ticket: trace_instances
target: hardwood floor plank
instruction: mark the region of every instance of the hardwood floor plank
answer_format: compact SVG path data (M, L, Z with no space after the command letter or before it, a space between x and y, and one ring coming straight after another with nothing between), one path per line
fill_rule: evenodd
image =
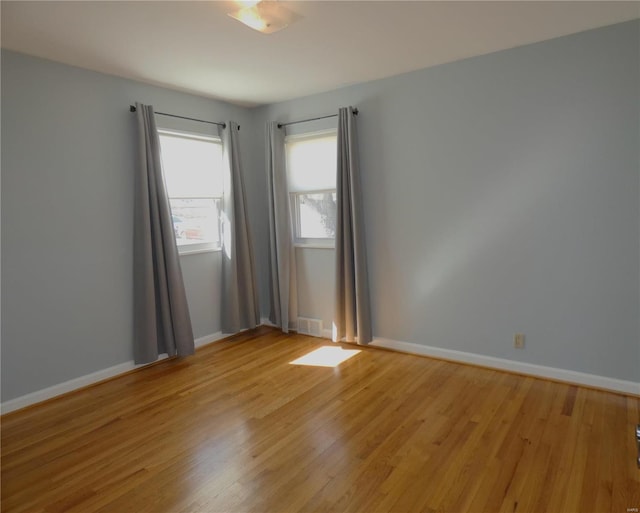
M574 512L618 512L640 506L640 472L635 465L634 425L640 422L640 399L632 397L464 365L369 348L343 346L362 351L336 368L294 365L290 362L330 342L261 328L200 349L194 357L166 361L2 418L1 507L3 512L84 513L107 512L123 513L304 512Z

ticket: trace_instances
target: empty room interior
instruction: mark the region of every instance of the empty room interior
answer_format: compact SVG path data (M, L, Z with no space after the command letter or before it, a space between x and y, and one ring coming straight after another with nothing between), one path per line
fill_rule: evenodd
M640 2L564 1L1 1L1 511L37 513L399 512L626 513L640 511Z

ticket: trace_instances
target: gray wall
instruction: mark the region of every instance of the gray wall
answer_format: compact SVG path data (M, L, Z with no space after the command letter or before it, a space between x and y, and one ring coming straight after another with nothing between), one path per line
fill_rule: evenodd
M365 204L367 245L375 336L579 371L640 382L639 285L640 281L639 136L639 23L634 21L278 104L258 109L258 121L288 121L335 112L339 106L354 105L361 109L358 124ZM299 299L303 305L317 305L307 316L321 317L332 296ZM329 265L304 266L317 276L332 275ZM513 349L513 333L526 333L526 349Z
M156 110L212 120L234 119L241 124L240 141L245 153L251 154L251 111L226 104L6 51L2 51L2 330L2 401L7 400L132 359L132 218L134 165L136 160L135 116L128 111L128 105L137 101L154 105ZM207 253L181 257L195 337L219 332L219 295L220 253Z

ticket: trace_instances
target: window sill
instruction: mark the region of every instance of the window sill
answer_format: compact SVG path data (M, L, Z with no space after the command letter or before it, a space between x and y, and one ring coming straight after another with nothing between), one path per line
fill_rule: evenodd
M296 248L315 249L326 249L333 250L335 249L335 245L314 244L315 243L294 243L294 247Z
M199 248L201 249L184 250L180 250L179 248L179 255L180 257L198 254L208 253L212 253L221 252L223 248Z

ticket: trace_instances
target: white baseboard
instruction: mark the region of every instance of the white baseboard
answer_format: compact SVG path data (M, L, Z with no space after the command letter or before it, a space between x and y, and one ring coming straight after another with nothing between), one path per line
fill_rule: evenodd
M213 334L208 335L195 339L194 344L196 349L213 343L218 341L229 336L228 334L223 334L222 332L218 332Z
M369 346L385 348L407 353L466 363L538 377L635 395L640 395L640 383L596 375L504 359L465 352L376 337ZM132 360L27 394L0 404L0 414L5 414L117 376L148 364L136 365ZM218 332L194 340L195 347L199 348L217 342L229 335ZM323 330L323 338L331 339L331 330ZM261 321L263 325L274 326L264 317ZM161 355L157 361L166 359L168 355Z
M60 383L4 402L0 404L0 414L5 414L55 397L114 377L150 364L144 364L136 365L132 360ZM194 339L194 344L196 349L218 341L227 336L218 331L217 333ZM157 361L166 359L168 355L164 354L158 357Z
M440 348L376 337L369 345L375 347L385 348L407 353L426 356L502 370L575 384L629 394L640 395L640 383L563 369L538 365L454 350Z
M65 393L97 383L132 370L143 365L135 365L132 360L123 363L54 385L4 402L0 404L0 411L2 415L52 398ZM166 359L167 355L161 355L158 360Z

